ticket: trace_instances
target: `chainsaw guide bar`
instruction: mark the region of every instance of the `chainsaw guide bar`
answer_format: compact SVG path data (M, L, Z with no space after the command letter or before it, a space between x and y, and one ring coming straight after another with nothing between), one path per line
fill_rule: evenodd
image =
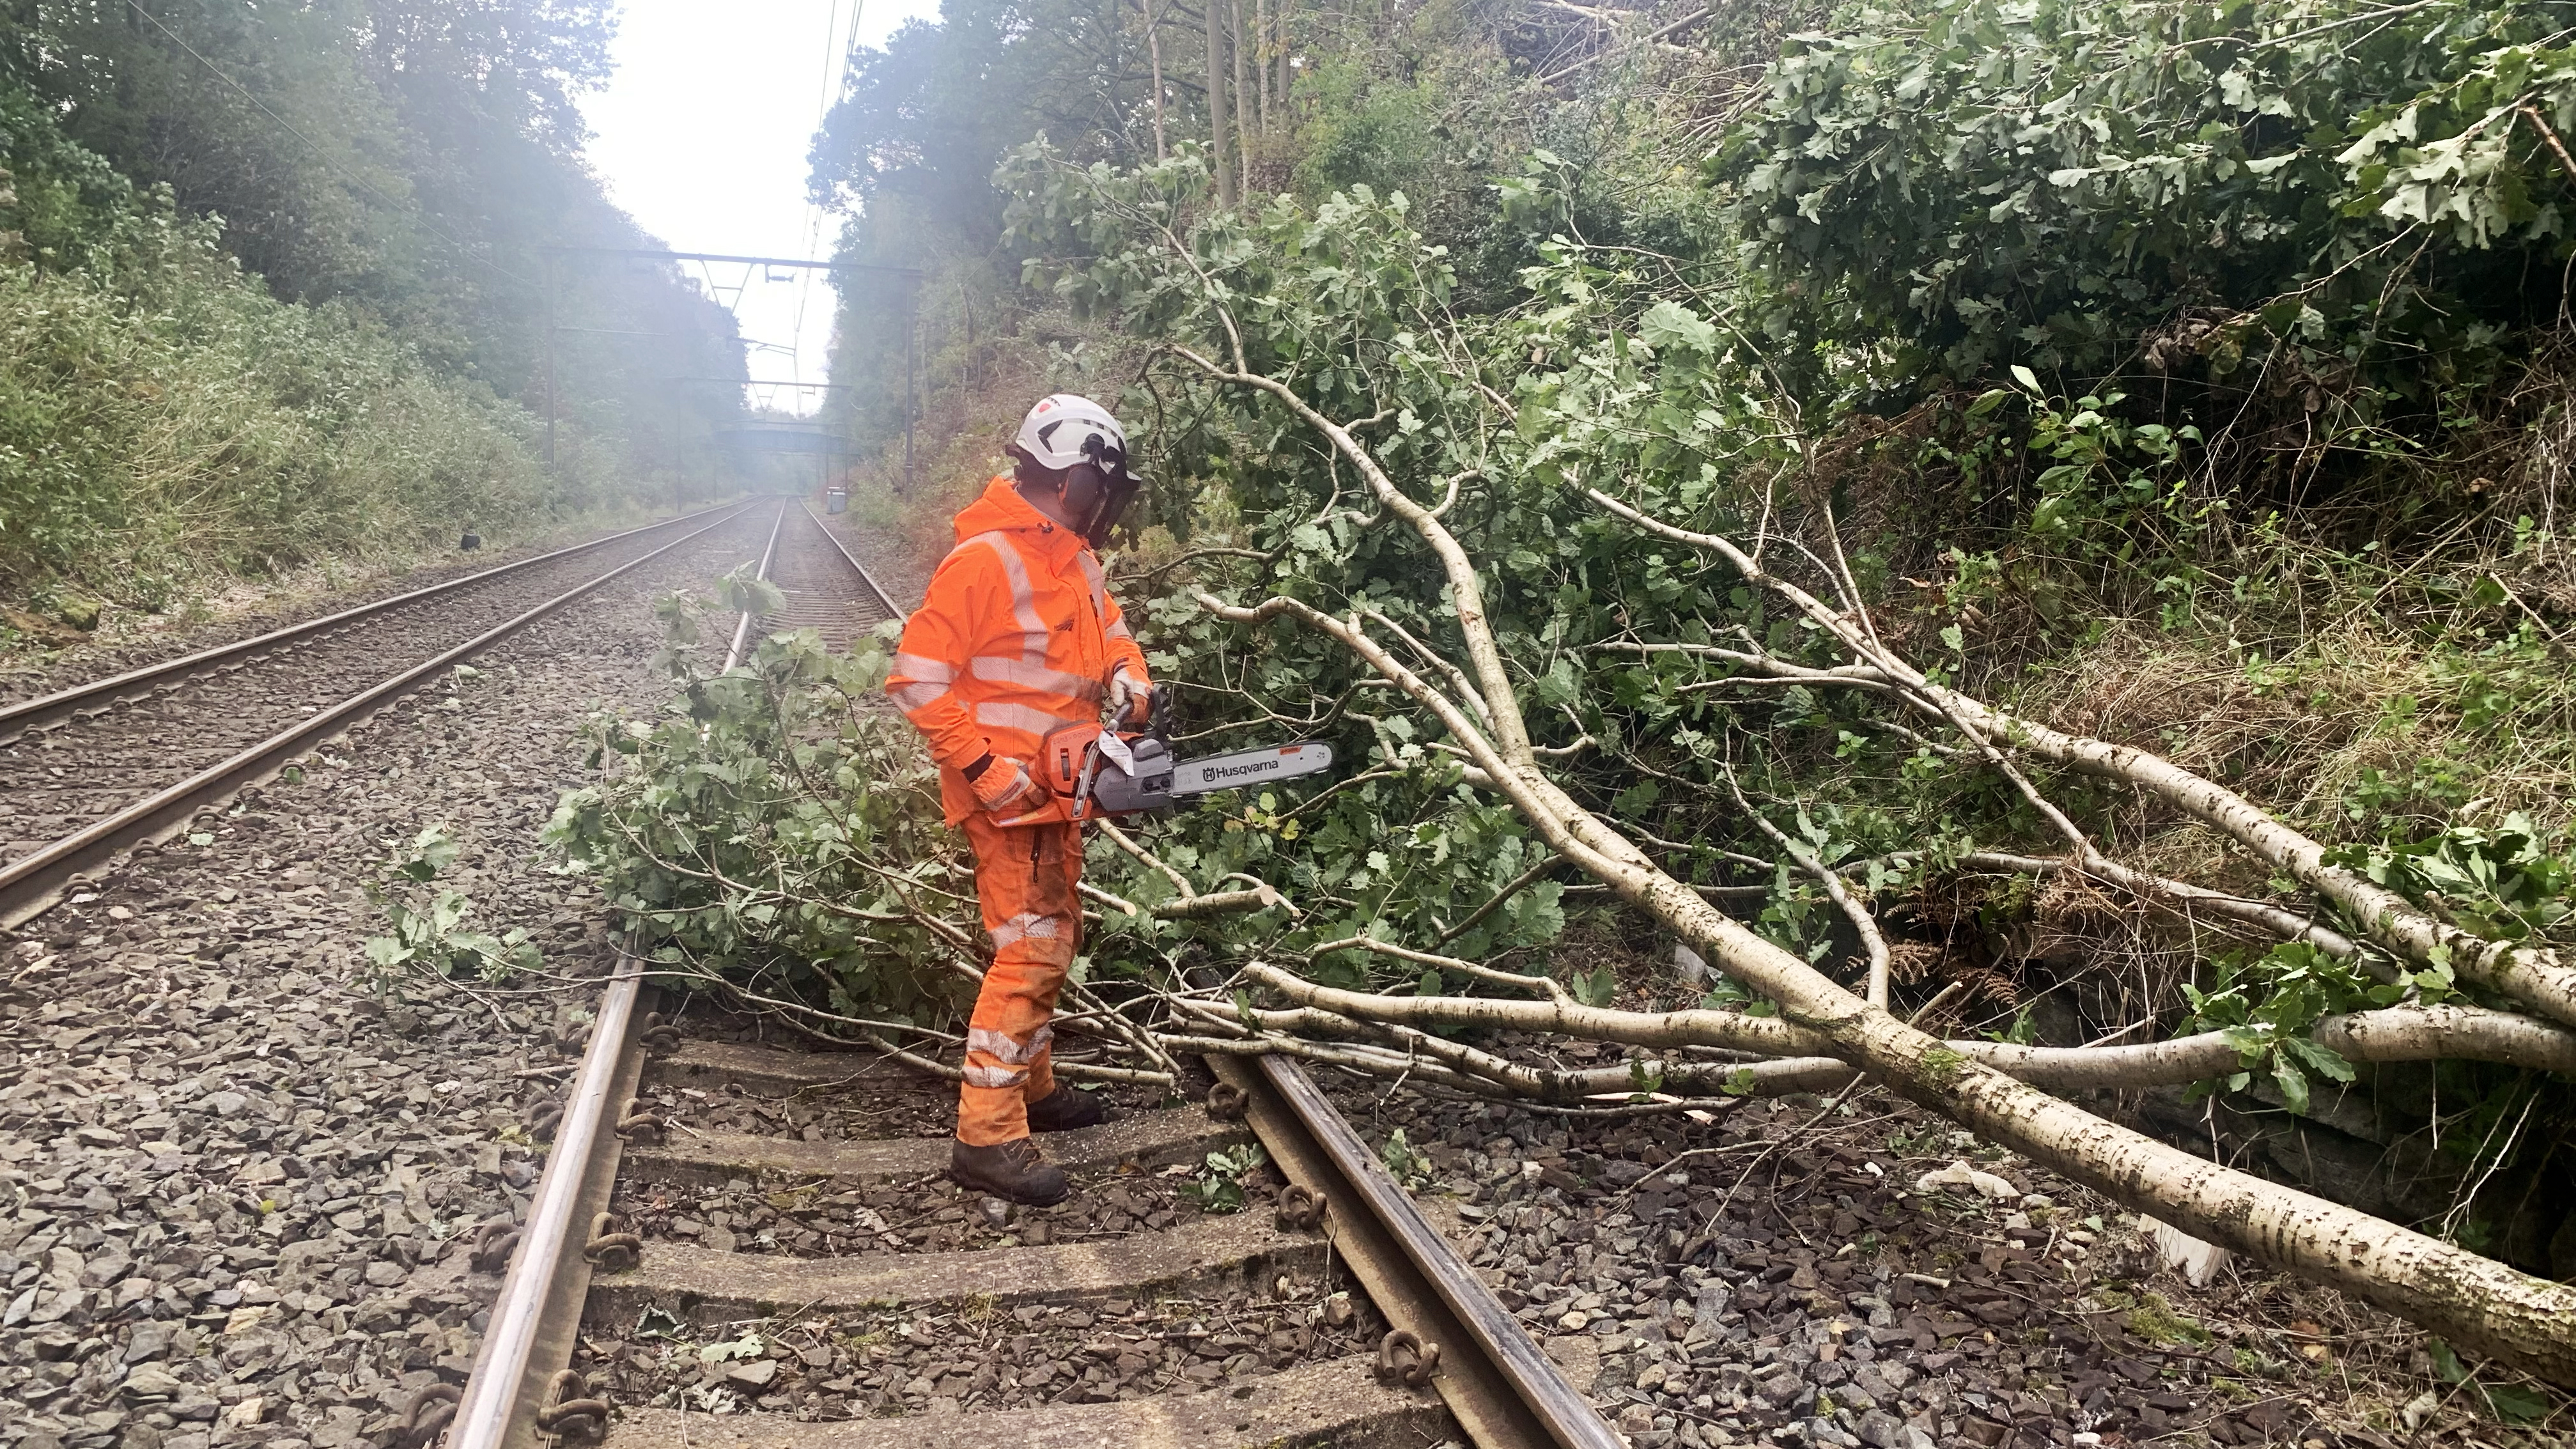
M1124 733L1093 723L1059 726L1044 738L1037 764L1051 796L1039 809L999 822L1007 826L1062 820L1072 821L1169 809L1187 797L1316 774L1332 768L1333 754L1329 744L1302 742L1175 762L1162 729Z
M1179 762L1171 766L1171 795L1186 796L1317 773L1330 768L1333 754L1328 744L1308 742Z

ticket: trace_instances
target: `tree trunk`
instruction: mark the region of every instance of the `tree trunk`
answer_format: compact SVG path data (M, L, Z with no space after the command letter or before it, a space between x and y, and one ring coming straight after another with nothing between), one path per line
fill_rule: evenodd
M1261 135L1266 139L1272 134L1273 103L1270 64L1273 43L1271 19L1271 0L1254 0L1255 30L1254 67L1258 77L1259 127Z
M1156 7L1159 0L1144 0L1145 23L1152 88L1154 155L1159 163L1167 158L1165 107L1165 85L1159 41L1159 17Z
M1274 15L1277 89L1276 104L1279 110L1281 129L1285 131L1289 123L1287 108L1291 93L1292 68L1286 8L1288 0L1273 0L1277 11Z
M1255 963L1245 973L1302 1005L1356 1019L1428 1029L1464 1027L1553 1034L1645 1047L1703 1047L1766 1053L1770 1060L1745 1064L1756 1090L1803 1090L1815 1084L1803 1077L1796 1087L1766 1083L1766 1075L1794 1071L1834 1084L1849 1080L1852 1070L1833 1055L1832 1039L1777 1018L1701 1008L1652 1013L1586 1007L1567 1000L1540 1002L1445 996L1377 996L1321 986L1272 966ZM2415 1005L2324 1017L2314 1024L2312 1040L2355 1063L2478 1059L2576 1076L2576 1032L2520 1016L2474 1007ZM1953 1053L2049 1091L2116 1090L2191 1083L2241 1070L2240 1049L2221 1032L2126 1046L2038 1047L1988 1040L1950 1040ZM1698 1062L1723 1077L1732 1067ZM1544 978L1524 978L1528 986L1546 985Z
M1246 202L1251 201L1253 187L1252 168L1254 153L1251 112L1255 103L1246 97L1247 85L1245 59L1246 41L1243 11L1244 0L1224 0L1231 22L1231 55L1233 86L1233 112L1237 132L1240 179L1239 193ZM1219 0L1207 0L1213 7Z
M1233 174L1227 160L1227 94L1224 75L1224 32L1219 20L1224 0L1203 0L1205 8L1207 102L1211 127L1210 163L1213 169L1220 203L1232 207L1237 198Z

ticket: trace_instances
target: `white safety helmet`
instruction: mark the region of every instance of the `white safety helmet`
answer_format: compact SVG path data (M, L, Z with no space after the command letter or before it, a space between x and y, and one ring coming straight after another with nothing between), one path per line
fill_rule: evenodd
M1124 429L1107 410L1088 398L1070 394L1053 394L1041 400L1026 415L1014 441L1016 449L1035 465L1054 473L1087 461L1100 465L1107 459L1122 467L1128 450Z
M1065 478L1068 484L1084 469L1098 476L1084 517L1068 520L1094 549L1106 547L1110 533L1143 482L1129 467L1125 432L1107 409L1084 397L1057 393L1040 400L1025 417L1012 448L1028 465Z

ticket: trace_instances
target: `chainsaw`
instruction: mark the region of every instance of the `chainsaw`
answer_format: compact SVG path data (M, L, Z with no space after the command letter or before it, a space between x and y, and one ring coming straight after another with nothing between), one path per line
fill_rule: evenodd
M1329 744L1304 742L1176 761L1169 746L1168 691L1156 690L1144 729L1084 722L1059 726L1045 735L1032 771L1051 797L1033 811L996 822L1006 826L1089 819L1170 809L1183 799L1212 792L1316 774L1330 768L1334 759Z

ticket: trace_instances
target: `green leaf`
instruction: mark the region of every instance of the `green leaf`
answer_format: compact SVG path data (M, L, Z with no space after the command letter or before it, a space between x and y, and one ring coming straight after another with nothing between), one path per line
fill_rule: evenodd
M2304 1116L2308 1114L2310 1103L2309 1085L2305 1075L2290 1061L2286 1052L2275 1056L2272 1066L2272 1074L2288 1110L2295 1115Z
M2350 1083L2355 1080L2354 1070L2350 1063L2333 1050L2304 1037L2283 1037L2278 1044L2282 1052L2296 1057L2300 1064L2317 1075L2338 1083Z
M2036 376L2028 366L2016 363L2011 365L2009 370L2014 379L2034 395L2044 395Z
M2518 1385L2487 1384L2482 1386L2487 1402L2499 1420L2510 1425L2525 1426L2540 1424L2551 1416L2554 1406L2548 1397L2534 1390Z
M1428 1164L1409 1142L1403 1128L1395 1128L1380 1150L1380 1162L1398 1183L1409 1188L1425 1180L1429 1175Z
M648 1307L640 1313L634 1336L641 1338L679 1339L685 1337L687 1325L681 1318L660 1307Z
M1658 350L1672 346L1682 347L1704 354L1714 351L1717 332L1715 325L1699 316L1688 308L1670 300L1661 300L1647 310L1639 320L1639 338Z
M1589 973L1577 973L1573 979L1574 996L1584 1005L1598 1008L1609 1006L1616 996L1618 982L1611 967L1605 963Z

